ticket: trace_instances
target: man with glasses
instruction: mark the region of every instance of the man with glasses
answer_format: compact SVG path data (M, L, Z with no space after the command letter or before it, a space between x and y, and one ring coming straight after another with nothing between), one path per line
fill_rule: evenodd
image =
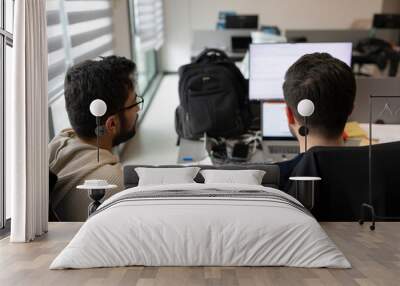
M135 63L123 57L110 56L97 61L90 60L77 64L68 70L65 79L65 99L67 112L72 128L64 130L49 143L49 170L57 176L57 181L54 188L50 192L50 199L51 211L56 218L63 221L84 221L87 217L87 206L91 203L86 192L77 190L76 186L83 184L85 180L94 179L102 179L107 180L109 184L116 184L118 188L106 193L106 198L119 191L123 190L123 172L118 156L112 154L112 148L130 139L135 135L138 113L144 100L135 93L136 85L134 78L136 67ZM99 137L100 161L97 161L97 137L95 133L96 125L96 120L89 110L90 103L96 99L101 99L107 104L107 111L100 119L105 133Z

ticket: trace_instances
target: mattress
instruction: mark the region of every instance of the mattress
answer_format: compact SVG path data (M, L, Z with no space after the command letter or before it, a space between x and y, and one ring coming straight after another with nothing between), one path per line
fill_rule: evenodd
M277 266L351 268L350 264L312 215L294 198L276 189L260 186L232 184L194 184L183 184L135 187L116 194L104 202L99 208L84 224L72 240L50 265L50 269L113 267L138 265L151 266Z

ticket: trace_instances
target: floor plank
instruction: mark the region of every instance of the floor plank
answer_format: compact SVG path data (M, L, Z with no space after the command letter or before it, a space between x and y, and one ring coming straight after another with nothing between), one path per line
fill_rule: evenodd
M13 285L64 285L68 286L77 285L125 285L148 286L179 286L183 285L210 286L223 285L236 286L295 285L315 286L324 285L333 285L390 286L399 285L400 261L400 222L388 222L378 223L376 231L372 232L368 229L368 225L360 226L356 223L341 222L339 223L321 223L324 229L352 263L353 268L348 270L336 269L314 269L279 267L146 267L142 266L77 270L56 270L50 271L48 267L57 254L64 248L81 226L81 223L50 223L49 233L29 244L17 243L10 244L8 238L0 240L0 285L4 286Z

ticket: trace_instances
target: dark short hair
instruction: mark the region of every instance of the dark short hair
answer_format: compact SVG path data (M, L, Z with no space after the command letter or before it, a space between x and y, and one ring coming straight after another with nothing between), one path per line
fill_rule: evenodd
M327 138L334 138L340 136L343 132L347 120L353 109L356 91L356 83L352 70L348 65L326 53L315 53L304 55L299 59L290 67L286 73L283 87L284 97L287 104L294 114L295 118L303 125L303 117L298 114L297 109L297 105L301 100L306 99L312 100L315 106L315 111L310 117L307 122L311 130L315 130Z
M83 138L91 138L95 137L96 119L90 112L89 107L91 102L96 99L102 99L107 105L107 112L102 118L102 124L111 115L118 113L119 110L123 108L131 90L135 88L135 83L131 75L134 75L136 71L136 66L134 62L123 57L111 56L104 57L99 60L88 60L75 65L68 69L65 79L64 90L67 112L72 127L77 134Z

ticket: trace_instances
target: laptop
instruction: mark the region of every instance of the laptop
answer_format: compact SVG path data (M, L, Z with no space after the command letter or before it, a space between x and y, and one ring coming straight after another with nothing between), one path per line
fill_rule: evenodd
M292 134L289 128L286 112L286 103L282 101L273 101L269 102L263 102L261 105L261 117L262 115L261 123L263 142L263 149L265 158L267 162L276 162L291 159L299 153L299 145L296 139Z
M247 52L252 41L252 40L251 36L232 36L231 39L231 44L232 52L237 53L245 53Z

